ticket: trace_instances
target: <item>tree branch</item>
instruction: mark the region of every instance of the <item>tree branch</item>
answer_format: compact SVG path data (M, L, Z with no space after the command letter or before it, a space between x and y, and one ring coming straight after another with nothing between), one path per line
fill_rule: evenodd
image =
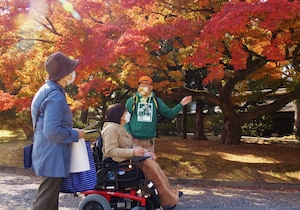
M41 39L35 38L37 39L33 38L29 38L17 37L18 38L18 42L21 41L37 41L41 42L48 43L52 44L55 43L55 42L47 40Z

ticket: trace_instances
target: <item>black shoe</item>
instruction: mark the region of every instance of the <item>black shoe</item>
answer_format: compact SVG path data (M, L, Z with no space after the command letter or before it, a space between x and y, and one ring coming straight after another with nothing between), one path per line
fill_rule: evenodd
M183 192L182 191L178 191L178 193L179 199L183 194Z
M163 210L171 210L175 209L176 205L172 206L168 205L170 206L165 206L164 205Z

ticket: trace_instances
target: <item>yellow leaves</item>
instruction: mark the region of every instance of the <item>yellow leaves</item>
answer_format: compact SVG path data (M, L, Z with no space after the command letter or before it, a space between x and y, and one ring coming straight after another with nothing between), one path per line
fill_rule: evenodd
M172 80L178 81L184 79L184 75L182 71L168 71L168 75L170 76Z
M81 109L84 105L84 101L77 100L73 100L72 103L71 105L70 103L70 109L73 110L77 110Z
M71 105L74 103L74 99L72 99L66 92L66 99L68 104Z
M111 82L112 80L111 76L110 78L109 76L106 80L107 82Z
M137 66L135 63L128 60L122 65L122 71L120 74L120 80L126 82L127 85L129 85L129 87L136 89L138 86L138 79L143 75L152 75L152 72L148 70L150 69L146 67Z
M247 30L247 33L245 33L243 39L244 43L249 49L258 54L262 54L263 50L270 42L272 34L268 31L264 29L257 27L255 29L251 29Z
M180 48L178 52L180 53L182 61L183 60L184 60L188 57L193 55L195 51L195 48L193 46L189 46L185 48Z
M31 98L35 95L36 91L35 87L32 85L28 84L24 86L20 89L20 90L18 94L18 97L22 97Z
M24 22L25 19L26 21L26 18L27 14L22 13L17 15L13 18L13 24L15 28L21 28Z

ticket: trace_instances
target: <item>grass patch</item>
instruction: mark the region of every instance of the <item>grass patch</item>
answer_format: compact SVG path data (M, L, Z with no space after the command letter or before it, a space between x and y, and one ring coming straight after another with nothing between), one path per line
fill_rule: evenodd
M300 182L300 145L296 143L284 143L284 139L279 141L276 139L277 144L270 140L259 143L255 141L245 140L239 145L225 145L216 140L218 139L201 141L190 139L183 139L177 136L162 136L156 139L156 155L158 158L158 162L168 177L189 178L194 178L216 180L256 181L263 182ZM20 132L0 131L0 165L23 167L23 149L24 145L29 144L32 140L26 140L24 135ZM97 136L97 134L89 134L84 137L93 141Z
M18 130L16 131L0 130L0 165L8 166L12 166L23 167L23 149L24 145L28 144L32 141L31 140L27 140L26 137L23 132Z
M159 163L167 175L171 177L208 179L217 180L255 181L262 182L300 182L300 165L299 161L300 155L300 145L287 143L270 143L271 139L265 144L259 144L248 141L243 142L239 145L225 145L216 140L200 141L189 139L184 140L178 137L164 137L156 140L156 153Z

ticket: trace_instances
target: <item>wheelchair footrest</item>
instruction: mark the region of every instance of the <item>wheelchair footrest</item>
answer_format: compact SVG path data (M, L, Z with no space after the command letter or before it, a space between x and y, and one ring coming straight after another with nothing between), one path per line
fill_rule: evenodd
M146 207L141 207L137 206L131 209L132 210L146 210Z
M161 206L157 190L156 189L152 182L148 180L141 180L141 188L143 192L143 193L150 194L152 203L153 203L153 206L157 209L161 207Z

